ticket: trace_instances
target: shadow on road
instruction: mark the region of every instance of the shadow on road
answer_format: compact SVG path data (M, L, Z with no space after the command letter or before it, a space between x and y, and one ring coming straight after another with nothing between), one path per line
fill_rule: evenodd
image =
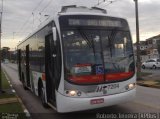
M99 115L103 115L104 114L110 116L116 116L116 114L122 113L126 113L128 112L129 114L129 110L126 108L119 106L112 106L108 107L97 109L86 111L77 112L69 113L40 113L42 114L32 113L31 115L33 119L53 119L54 116L54 119L97 119ZM106 118L106 119L110 119L108 118L110 117Z

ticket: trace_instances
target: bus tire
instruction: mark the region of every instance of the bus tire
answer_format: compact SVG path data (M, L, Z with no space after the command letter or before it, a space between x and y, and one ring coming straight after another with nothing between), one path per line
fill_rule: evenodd
M49 107L45 100L45 94L44 89L42 83L40 83L39 88L39 92L40 90L39 94L41 101L42 104L44 108L48 108Z

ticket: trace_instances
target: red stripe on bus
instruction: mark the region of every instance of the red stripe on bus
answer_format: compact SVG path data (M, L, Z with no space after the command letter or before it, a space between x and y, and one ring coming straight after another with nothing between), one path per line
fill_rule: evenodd
M130 77L135 73L133 72L120 72L122 73L118 73L106 74L106 80L121 80L126 79Z
M104 79L103 75L104 76L103 74L98 74L100 75L92 75L78 76L73 76L69 77L70 80L76 83L82 84L85 83L100 83L104 82L103 77ZM106 81L113 81L111 80L115 81L118 80L116 81L126 79L130 77L135 73L133 72L120 72L122 73L117 73L107 74L105 75Z
M74 67L80 67L91 66L91 64L78 64L74 65Z
M86 83L99 83L103 82L103 75L99 74L101 75L92 75L78 76L73 76L69 77L70 80L76 83L81 83L79 84Z

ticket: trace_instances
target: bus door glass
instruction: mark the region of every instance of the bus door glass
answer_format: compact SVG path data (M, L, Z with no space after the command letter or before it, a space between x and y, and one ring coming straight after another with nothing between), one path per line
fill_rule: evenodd
M48 101L52 103L53 105L55 102L55 83L54 79L55 81L54 74L54 64L55 66L54 60L52 56L52 52L54 48L53 41L53 35L51 34L45 37L45 70L46 78L47 96Z
M26 48L26 74L27 86L30 87L30 70L29 57L29 45L27 45Z
M21 80L21 50L20 49L16 51L18 51L17 64L18 62L18 68L20 80Z

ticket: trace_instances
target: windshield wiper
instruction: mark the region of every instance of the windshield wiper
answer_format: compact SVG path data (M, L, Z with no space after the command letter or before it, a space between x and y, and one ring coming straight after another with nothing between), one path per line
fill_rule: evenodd
M112 46L113 44L112 43L114 42L117 31L117 30L114 29L111 31L111 35L108 36L110 48L110 53L112 58Z
M94 57L94 58L96 62L95 53L95 47L93 39L92 40L91 42L86 35L82 30L78 29L79 32L82 37L87 43L89 47L93 49Z

